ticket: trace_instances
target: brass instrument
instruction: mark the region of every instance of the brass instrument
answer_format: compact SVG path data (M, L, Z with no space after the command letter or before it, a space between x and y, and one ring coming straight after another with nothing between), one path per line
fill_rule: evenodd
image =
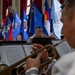
M57 54L55 49L55 45L56 47L59 43L60 44L59 42L58 44L54 45L54 46L50 44L47 45L40 49L28 56L24 58L18 62L17 62L14 64L10 66L6 67L4 65L5 68L0 69L0 75L7 75L16 67L24 62L29 58L32 58L36 55L38 55L36 54L44 50L45 49L47 49L48 52L50 50L54 52L54 54L51 60L44 61L44 63L41 63L41 67L45 65L50 63L52 60L56 58ZM17 69L17 73L18 75L18 71ZM2 66L1 64L0 66ZM62 40L62 42L63 42L63 41ZM20 67L19 66L19 68L20 68Z

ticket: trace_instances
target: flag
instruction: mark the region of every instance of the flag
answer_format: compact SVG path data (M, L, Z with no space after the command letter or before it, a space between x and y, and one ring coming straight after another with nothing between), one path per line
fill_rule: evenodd
M61 39L61 30L63 25L61 21L60 22L61 14L62 14L61 11L61 6L62 6L59 2L58 0L53 0L51 13L51 18L53 21L54 32L56 36L60 39Z
M25 11L23 10L22 18L22 22L21 31L24 37L25 41L28 41L28 37L27 28L28 30L27 21L27 17Z
M7 7L6 12L6 14L4 23L5 25L4 29L4 33L6 41L9 41L9 37L12 33L10 35L11 27L12 27L11 22L9 16L9 12ZM10 39L11 41L12 37L12 35Z
M46 30L47 31L44 31L45 34L49 36L51 35L51 32L49 31L53 31L51 29L51 23L50 25L51 20L50 17L51 19L50 14L51 12L49 6L47 2L47 0L45 2L45 7L44 20L44 26Z
M7 17L9 12L8 11L8 7L6 10L6 15Z
M4 39L3 38L3 36L1 32L0 33L0 40Z
M17 12L13 14L13 18L12 29L12 38L14 38L20 34L21 22L21 21L17 13Z
M8 41L9 39L9 41L12 40L12 25L11 25L9 33Z
M7 7L5 17L3 18L3 22L6 26L6 16L8 16L8 9Z
M10 30L12 29L10 29L12 25L11 26L11 22L7 14L6 18L6 22L5 29L5 38L8 42L9 39L8 39L10 35ZM12 39L12 38L11 37L11 39Z
M30 16L30 31L31 35L35 34L35 30L37 26L39 26L43 29L42 16L42 15L36 7L34 3L32 3L32 6L30 12L31 13Z
M4 1L5 3L5 10L4 8L5 12L3 12L3 21L4 25L3 23L4 27L2 32L4 39L5 41L5 39L8 40L8 32L10 32L6 29L10 27L6 27L6 22L8 14L8 0Z

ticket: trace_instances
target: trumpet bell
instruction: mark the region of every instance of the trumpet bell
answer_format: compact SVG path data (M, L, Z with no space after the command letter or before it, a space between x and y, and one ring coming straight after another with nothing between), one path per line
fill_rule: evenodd
M4 64L1 64L0 67L0 72L9 67L7 66L9 65ZM11 73L10 72L6 72L6 75L11 75Z

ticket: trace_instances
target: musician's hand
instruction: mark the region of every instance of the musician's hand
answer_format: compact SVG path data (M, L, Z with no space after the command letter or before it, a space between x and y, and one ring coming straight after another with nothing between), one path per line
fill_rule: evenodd
M45 49L41 52L42 54L41 61L43 61L47 59L48 57L48 53L46 49ZM40 44L33 44L32 49L34 52L37 48L37 50L41 48L42 48L44 47ZM44 67L43 65L43 69L47 69L47 66L49 65L45 65Z
M25 70L27 70L33 67L35 67L39 69L40 67L40 62L42 54L40 52L37 57L38 58L32 59L34 58L28 58L27 62L26 60L26 65Z
M44 60L48 58L48 53L46 49L45 49L41 52L42 54L42 60ZM33 44L32 49L33 51L37 50L41 48L42 48L44 47L40 44Z
M35 51L41 48L43 48L43 45L39 44L33 44L33 46L31 47L33 51Z

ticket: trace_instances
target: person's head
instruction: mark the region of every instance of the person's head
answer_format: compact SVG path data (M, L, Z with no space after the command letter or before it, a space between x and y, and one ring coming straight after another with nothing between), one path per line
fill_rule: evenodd
M37 26L36 29L36 36L41 37L43 32L41 27Z
M67 40L71 47L75 48L75 0L65 0L62 11L62 15L61 20L63 22L63 26L62 31L66 39Z

